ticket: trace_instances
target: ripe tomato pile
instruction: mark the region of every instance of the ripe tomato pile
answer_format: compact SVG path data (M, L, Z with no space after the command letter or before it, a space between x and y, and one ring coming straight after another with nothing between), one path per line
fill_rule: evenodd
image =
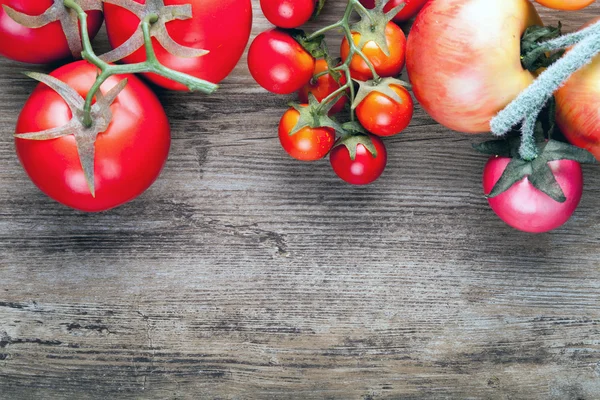
M438 122L450 129L466 133L494 132L492 119L511 104L526 103L518 97L530 88L544 70L555 66L557 76L563 49L579 42L581 38L545 49L546 43L562 40L560 28L545 27L534 6L529 0L434 0L349 0L344 17L336 23L309 35L296 29L307 21L319 6L311 0L262 0L261 4L265 17L277 27L259 35L251 45L248 61L250 73L262 87L276 94L298 93L299 102L284 113L279 128L281 145L292 157L305 161L317 160L329 155L334 172L348 183L362 185L375 181L385 169L387 154L381 138L398 134L410 124L414 106L408 85L397 79L406 64L414 95L423 108ZM583 181L580 163L594 161L587 149L600 159L600 66L600 55L593 62L573 73L545 108L529 106L523 116L521 136L512 134L500 140L478 146L479 150L492 155L483 172L484 191L493 210L509 225L528 232L545 232L565 224L581 200ZM322 43L324 34L335 27L343 30L345 36L340 44L340 59L334 59ZM577 10L590 5L594 0L537 0L542 5L561 10ZM407 38L396 22L403 22L417 16ZM573 144L586 150L577 149L561 141L562 134ZM355 12L361 19L351 24L349 18ZM580 60L570 60L579 67L586 64ZM554 90L536 97L552 96ZM548 89L546 83L537 90Z
M199 90L209 93L233 70L248 43L252 20L251 0L92 0L67 2L63 0L0 0L0 55L19 61L31 63L51 63L82 55L86 61L69 62L48 75L30 74L40 83L25 104L17 122L15 140L17 155L29 177L47 195L59 202L76 209L95 212L110 209L138 197L156 180L167 159L170 146L170 132L169 121L161 104L149 87L132 73L143 73L146 78L163 87L174 90ZM90 40L99 30L104 18L112 51L98 57L91 48ZM88 25L81 36L75 15L82 27ZM108 64L121 59L125 64L118 65Z
M413 17L427 0L393 0L386 4L365 0L350 0L343 18L334 25L326 27L311 35L297 29L317 13L324 3L311 0L261 0L261 7L265 16L276 27L258 35L251 45L248 56L248 67L256 82L268 91L278 94L298 93L299 104L293 106L284 113L279 126L279 136L282 147L291 156L302 161L315 161L330 155L330 162L335 173L346 182L357 185L369 184L378 179L385 169L388 153L380 137L394 136L407 128L413 116L414 104L406 83L396 79L402 72L406 59L406 35L394 21L404 21ZM325 44L324 34L334 28L344 28L345 36L339 45L341 59L333 59ZM360 21L350 24L350 17L355 13L360 16ZM350 115L344 113L348 107Z

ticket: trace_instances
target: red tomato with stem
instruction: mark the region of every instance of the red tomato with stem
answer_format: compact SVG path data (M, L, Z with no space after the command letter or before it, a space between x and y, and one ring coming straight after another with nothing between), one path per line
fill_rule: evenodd
M248 55L248 64L249 70L256 82L268 91L278 94L289 94L299 90L311 80L315 66L315 59L295 40L287 33L278 29L273 29L261 33L255 38L250 47Z
M387 12L400 5L405 4L404 8L394 17L394 21L399 23L407 21L416 16L428 0L391 0L384 6L384 11ZM374 8L375 4L375 0L359 0L366 8L370 9Z
M349 149L344 145L337 146L331 151L330 162L335 173L343 180L348 183L355 185L364 185L369 184L377 180L381 175L385 169L387 162L387 151L382 140L375 136L370 136L377 153L376 157L362 144L358 144L356 148L356 156L354 160L351 159Z
M346 82L346 78L342 72L341 78L339 83L329 74L321 75L316 81L314 78L298 92L299 99L301 103L308 103L308 96L310 92L315 96L316 100L320 102L341 87L340 82L343 86ZM344 95L334 104L329 113L331 115L338 113L343 110L348 98ZM320 73L328 70L328 66L326 60L320 59L315 62L314 76Z
M394 99L382 93L375 91L371 92L356 108L356 114L361 125L370 132L379 136L392 136L397 134L407 128L412 119L414 111L414 104L410 93L403 87L399 85L390 85L390 87L400 98L402 102L398 102Z
M573 74L566 83L555 94L557 105L557 122L564 135L572 144L590 151L600 161L600 106L600 84L600 55L597 55L592 62ZM600 20L599 18L591 22Z
M453 130L470 133L490 132L489 121L532 83L535 76L521 65L521 36L529 26L543 24L533 5L527 0L436 0L428 2L418 15L409 34L407 49L407 68L414 95L428 113L439 123Z
M55 139L39 141L16 138L15 143L18 157L29 177L44 193L58 202L79 210L94 212L106 210L118 206L135 198L145 191L157 178L168 156L170 145L170 129L166 114L157 98L149 88L133 75L117 76L110 77L102 86L101 91L105 94L121 80L127 78L128 82L111 107L113 118L109 128L104 132L99 134L95 143L95 198L90 193L81 164L74 136L70 135ZM72 119L71 111L63 99L53 90L44 84L39 84L23 107L17 123L16 133L36 132L65 125ZM86 96L97 76L97 68L84 61L79 61L64 66L54 71L51 75L66 83L77 91L82 97Z
M260 5L266 19L274 25L281 28L297 28L306 23L312 16L315 11L316 0L260 0Z
M535 0L540 4L547 7L559 10L567 10L569 11L582 9L592 4L596 0Z
M294 134L290 135L299 120L300 113L293 108L289 108L284 114L280 122L279 129L279 138L282 146L287 153L294 158L303 161L315 161L323 158L328 154L335 142L335 132L332 128L326 127L305 127Z
M566 203L559 203L533 186L526 177L503 193L493 198L488 199L489 204L496 214L506 223L516 229L532 233L541 233L550 231L559 227L568 221L576 209L581 199L583 191L583 179L581 166L578 162L569 160L550 161L549 165L558 183L562 189L567 199ZM502 175L511 159L506 157L492 157L486 165L483 174L483 187L486 195L490 193Z
M207 55L191 58L178 57L168 52L153 37L153 47L160 62L169 68L215 83L222 81L234 68L240 59L249 40L252 22L252 9L250 0L164 0L165 6L190 4L192 8L192 19L174 20L166 23L167 31L174 41L180 45L210 51ZM105 3L104 10L109 41L113 48L120 46L133 35L140 23L139 18L129 11L116 5ZM188 89L183 85L155 74L146 74L147 78L156 84L168 89L184 91ZM147 59L143 46L138 50L122 60L127 63L143 62ZM146 0L132 0L143 5Z
M0 0L0 55L21 62L39 64L55 62L70 57L71 53L63 30L59 21L52 22L40 28L28 28L19 24L6 14L2 6L6 5L19 12L34 16L41 15L55 3L51 0ZM101 27L103 19L101 11L89 11L88 16L88 34L93 38Z
M386 23L385 32L386 41L389 51L389 56L386 56L379 46L373 41L367 42L361 49L366 56L373 65L375 70L380 77L394 77L400 74L405 64L406 48L406 37L402 30L393 22ZM373 78L373 74L364 59L358 55L354 55L350 64L351 73L353 78L360 80L366 81ZM344 38L341 45L341 56L344 61L348 58L350 47L346 38ZM358 33L353 33L353 40L355 44L359 45L361 35Z

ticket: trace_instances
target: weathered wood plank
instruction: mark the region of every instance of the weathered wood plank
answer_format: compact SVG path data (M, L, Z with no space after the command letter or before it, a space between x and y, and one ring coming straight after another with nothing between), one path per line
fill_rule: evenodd
M25 66L0 59L0 205L0 399L90 398L349 399L599 399L600 393L600 180L596 167L585 167L586 188L581 207L565 228L537 237L510 230L488 208L479 186L485 158L471 151L472 138L443 130L419 109L409 131L389 141L390 166L380 181L366 188L352 188L338 181L325 162L304 165L285 156L276 139L276 125L289 97L273 97L255 86L242 62L215 96L159 92L173 126L173 147L167 167L158 182L141 198L121 208L97 215L78 214L50 201L30 183L16 160L11 134L20 108L35 84L18 73ZM584 11L565 14L543 11L550 21L560 18L570 31L600 12L600 3ZM344 6L342 1L330 1L323 20L332 21ZM255 1L255 34L267 27Z

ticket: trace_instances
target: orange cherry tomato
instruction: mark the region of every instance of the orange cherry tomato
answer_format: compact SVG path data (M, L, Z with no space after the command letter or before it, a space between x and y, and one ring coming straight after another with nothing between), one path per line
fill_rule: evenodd
M319 102L340 88L340 84L329 74L320 76L317 80L313 79L298 92L299 99L301 103L308 103L308 96L311 92ZM342 111L347 101L347 96L342 96L331 109L329 113L331 115ZM319 59L316 63L314 71L314 76L328 69L327 62L323 59ZM340 81L343 86L346 82L346 79L343 73Z
M396 85L390 85L390 87L401 98L402 102L400 103L384 94L379 92L371 92L357 107L356 112L358 119L365 129L374 134L380 136L392 136L397 134L404 130L409 124L412 118L414 110L414 104L411 95L404 87Z
M592 4L596 0L535 0L540 4L546 7L559 10L579 10L584 8Z
M279 126L279 138L282 146L287 153L294 158L303 161L315 161L323 158L329 153L335 142L335 131L331 128L326 127L318 128L305 127L292 135L289 134L295 127L298 122L300 114L296 109L290 108L284 113Z
M401 29L393 22L388 22L385 29L386 42L389 50L389 56L386 55L375 42L371 41L367 42L361 49L366 56L373 65L376 72L382 77L394 77L399 75L403 68L405 63L406 49L406 37ZM372 73L367 64L359 55L354 55L350 65L351 72L353 78L365 81L373 78ZM341 56L344 61L347 59L350 49L347 39L344 38L341 45ZM355 44L359 44L361 35L358 33L353 33L353 40Z

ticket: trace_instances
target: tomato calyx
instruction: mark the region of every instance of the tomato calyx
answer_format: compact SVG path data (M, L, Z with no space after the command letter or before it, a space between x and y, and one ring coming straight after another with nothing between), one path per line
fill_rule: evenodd
M348 122L343 125L343 134L333 147L334 148L342 146L346 147L349 153L350 158L353 162L356 158L358 145L362 144L369 153L375 158L379 155L370 135L366 131L358 122Z
M336 96L336 98L331 101L324 101L320 103L318 101L312 93L309 93L308 99L309 101L308 105L303 105L295 103L290 103L289 106L295 109L299 114L299 118L297 123L293 129L289 133L290 137L305 128L317 128L328 127L333 129L338 132L344 132L344 127L328 115L331 109L343 94Z
M323 7L324 8L326 1L327 0L318 0L316 1L315 10L312 17L314 19L318 17L322 11Z
M374 92L378 92L389 97L401 105L403 102L402 98L389 86L395 85L410 88L410 84L401 80L389 77L390 78L382 78L375 80L364 81L356 80L353 80L360 85L351 108L352 110L356 109L361 102L370 94Z
M145 42L142 22L147 18L151 18L150 36L155 38L166 51L176 56L186 58L193 58L203 56L209 53L207 50L188 47L180 45L171 37L166 28L166 23L175 20L186 20L192 18L192 8L190 4L180 5L172 5L166 6L163 0L146 0L145 4L141 4L131 0L104 0L106 3L116 5L125 9L133 13L140 19L140 23L138 27L131 37L120 46L101 56L101 59L107 62L115 62L124 58L132 54L139 49L143 47Z
M390 53L385 34L386 25L404 8L405 4L401 4L387 12L384 12L384 8L388 1L377 0L374 8L369 10L361 6L356 8L360 17L359 21L351 25L351 31L360 35L359 43L355 46L359 49L362 49L366 43L373 41L381 50L385 55L389 57Z
M537 126L537 145L539 149L539 153L537 157L531 160L524 160L519 155L520 139L517 135L502 139L485 142L478 145L474 145L475 149L485 154L500 157L512 158L504 172L487 197L493 198L505 192L517 183L526 178L534 187L561 204L568 200L556 179L549 163L553 161L568 160L576 161L580 163L596 163L595 157L586 150L552 139L546 140L543 135L543 131L540 122Z
M54 4L47 9L44 13L36 16L28 15L15 10L7 5L3 5L3 9L9 17L22 26L33 29L40 28L54 22L60 22L61 26L66 38L70 50L74 58L79 59L83 50L82 42L79 29L77 13L64 5L64 0L54 0ZM83 11L103 11L102 0L79 0L78 2Z
M280 29L288 34L306 50L312 57L316 59L325 58L328 54L328 53L324 39L324 35L318 35L313 37L309 37L303 30L299 29Z
M70 135L74 135L80 161L90 193L95 197L94 167L95 151L95 144L98 134L106 131L111 123L113 115L110 107L127 84L127 79L122 80L104 95L99 90L96 94L96 103L91 107L92 125L88 127L83 123L84 107L85 101L73 88L56 78L45 74L31 72L25 74L29 77L45 84L59 94L71 111L72 119L64 126L37 132L14 134L16 138L28 140L50 140Z
M524 69L535 72L541 68L545 68L550 66L563 56L564 51L556 51L548 54L547 50L543 44L543 42L558 38L562 35L562 24L559 22L557 27L549 26L532 26L526 29L521 40L521 62Z

